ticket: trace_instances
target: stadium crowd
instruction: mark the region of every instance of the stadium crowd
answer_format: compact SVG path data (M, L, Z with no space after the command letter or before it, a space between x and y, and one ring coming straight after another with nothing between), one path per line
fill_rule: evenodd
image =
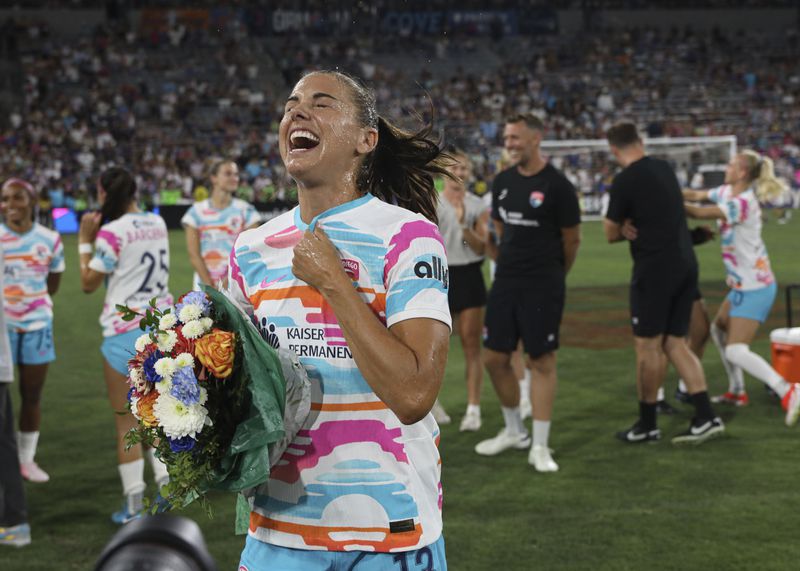
M24 177L50 192L54 205L82 206L88 198L90 183L102 168L114 164L132 164L147 203L157 198L161 189L177 190L188 199L197 185L208 185L204 169L210 156L232 156L242 167L241 197L260 202L292 199L292 188L277 155L276 127L287 86L306 70L332 67L353 71L376 87L379 107L392 119L406 123L414 110L429 120L431 108L447 140L472 154L476 180L482 190L494 174L504 116L532 111L550 125L549 139L598 139L616 119L634 118L649 136L699 136L735 133L741 145L759 149L775 159L777 173L800 187L800 149L795 138L800 117L800 74L792 67L800 47L796 31L770 36L746 32L632 29L611 38L599 32L528 37L474 37L457 33L438 37L411 34L357 35L323 38L295 34L269 38L253 36L241 20L234 18L222 29L192 29L173 19L163 31L100 27L80 39L58 37L42 23L16 30L13 48L21 59L21 104L3 118L1 171ZM405 65L411 61L426 61L428 65Z

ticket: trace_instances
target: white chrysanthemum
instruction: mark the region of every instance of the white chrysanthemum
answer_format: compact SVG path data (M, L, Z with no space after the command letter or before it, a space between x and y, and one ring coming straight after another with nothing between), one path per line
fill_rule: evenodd
M160 376L165 379L171 379L172 375L176 372L177 368L178 368L175 362L175 360L169 357L164 357L155 362L154 368L155 372Z
M187 405L166 393L161 393L153 407L153 411L159 420L159 424L166 436L172 439L177 439L189 436L195 439L198 434L207 423L208 412L201 404Z
M131 396L130 400L131 412L134 417L138 420L142 420L138 413L138 408L137 404L139 399L135 397Z
M135 345L135 350L138 352L143 352L148 344L150 344L152 341L149 334L144 334L137 338Z
M163 352L171 352L177 342L178 338L177 333L172 330L168 330L163 333L159 333L157 337L157 345L159 350Z
M199 387L199 405L203 405L207 402L208 398L208 393L206 389L202 387Z
M201 337L206 331L206 330L202 323L198 320L193 320L186 323L183 327L182 332L184 336L188 339L195 339Z
M206 331L209 331L213 326L213 320L208 317L204 317L200 319L201 324L202 324Z
M162 381L155 383L154 387L155 386L160 394L164 394L170 392L172 388L172 377L163 377Z
M182 307L179 314L179 318L181 322L185 323L185 324L198 319L202 316L202 309L199 305L195 304L187 304Z
M183 353L180 354L174 359L178 369L187 367L194 368L194 360L193 356L189 353Z
M174 327L177 323L177 318L174 313L170 312L162 316L159 320L159 329L164 330L168 330Z

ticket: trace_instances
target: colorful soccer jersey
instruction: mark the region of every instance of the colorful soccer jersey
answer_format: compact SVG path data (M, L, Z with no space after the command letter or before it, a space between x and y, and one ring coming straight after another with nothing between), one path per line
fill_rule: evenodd
M387 552L417 549L435 542L442 535L440 468L438 449L439 429L431 415L414 425L403 425L372 390L359 371L332 310L318 291L292 275L293 249L308 228L296 208L257 228L240 234L231 256L229 282L234 300L253 314L264 336L273 346L293 349L308 370L312 383L312 410L302 430L272 470L266 495L257 495L250 522L250 536L265 542L292 548L337 551L357 550ZM316 219L339 250L342 266L364 302L387 327L411 318L431 318L451 325L447 302L448 272L443 244L436 226L418 215L368 195L325 212Z
M234 198L229 206L222 210L215 209L209 198L193 205L186 213L181 220L182 224L194 228L199 232L201 256L214 284L226 277L228 272L228 259L236 237L244 230L259 221L259 215L253 206L240 199ZM195 285L199 284L199 276L194 274Z
M52 300L48 293L47 278L50 273L62 273L65 269L63 245L58 233L34 222L32 229L24 234L17 234L4 225L0 225L0 236L5 254L5 264L4 307L8 327L20 332L27 332L42 329L50 325L53 319Z
M138 328L138 319L128 322L122 321L115 306L121 304L142 312L146 309L151 299L155 298L159 308L172 304L172 298L168 291L169 261L169 248L166 224L160 216L150 213L129 213L102 226L97 235L94 255L89 264L90 269L109 275L103 309L99 320L105 337L121 334Z
M766 247L761 237L762 224L760 204L752 188L734 197L731 185L724 185L709 191L709 200L716 203L725 215L725 219L719 222L723 262L726 268L728 287L739 290L751 290L763 288L773 283L775 279L771 269Z

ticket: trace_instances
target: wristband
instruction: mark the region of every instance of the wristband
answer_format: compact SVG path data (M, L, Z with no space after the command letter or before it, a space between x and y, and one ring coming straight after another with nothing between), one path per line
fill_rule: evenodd
M78 248L79 254L92 254L93 252L93 244L91 243L87 243L83 242L85 243L79 243Z

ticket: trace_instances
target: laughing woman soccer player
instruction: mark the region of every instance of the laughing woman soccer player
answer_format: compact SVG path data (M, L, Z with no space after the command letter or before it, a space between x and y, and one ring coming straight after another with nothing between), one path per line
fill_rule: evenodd
M138 423L126 408L128 388L127 377L127 363L133 354L136 339L141 335L137 320L125 322L119 316L115 305L121 304L142 312L153 297L160 308L171 305L172 298L168 291L169 267L169 249L167 229L162 218L154 214L140 211L136 202L136 184L130 173L120 168L110 168L101 175L97 187L101 211L88 213L82 218L79 233L79 246L82 290L91 294L107 279L107 288L100 320L104 339L101 349L104 359L104 374L111 406L115 414L118 464L125 499L122 509L112 514L112 521L121 525L138 516L142 508L144 489L144 463L141 446L126 447L125 434ZM168 479L165 466L148 451L156 482L161 485Z
M3 184L0 205L5 223L0 226L0 240L3 244L5 260L4 308L14 361L19 370L20 390L22 403L19 422L18 443L20 467L23 478L33 482L48 482L49 476L35 461L41 418L40 402L49 364L55 360L53 337L53 303L51 297L58 289L62 272L65 268L62 242L58 233L34 222L37 194L33 186L24 180L11 178Z
M450 321L447 298L448 272L444 248L435 223L436 201L432 175L445 174L445 157L424 131L414 135L399 130L376 113L374 94L351 77L335 72L315 72L299 80L288 98L279 131L280 156L298 187L299 206L238 238L231 256L229 284L235 300L254 315L270 343L296 351L312 382L312 411L299 434L273 469L263 494L256 495L240 569L255 571L354 569L360 571L446 569L442 525L438 426L430 412L441 384L449 345Z
M210 179L212 190L210 197L193 205L186 213L181 220L186 232L187 247L191 263L195 269L194 280L194 288L198 290L201 283L216 287L221 282L227 280L229 253L238 234L244 230L259 225L259 215L252 205L233 196L239 185L239 174L237 165L233 160L221 159L213 163L210 170Z
M724 185L708 191L684 190L684 198L690 201L709 201L716 204L712 206L686 205L687 215L701 219L717 219L720 231L723 261L727 272L727 283L731 290L721 306L711 328L711 336L720 353L730 383L728 392L718 398L717 401L740 405L748 403L742 374L743 370L766 384L780 396L786 413L786 424L792 426L797 422L800 409L800 391L797 384L787 382L762 357L751 351L750 345L761 323L765 321L776 297L777 285L771 269L767 251L761 236L762 222L759 202L783 191L783 183L775 177L771 159L748 149L733 157L726 168Z

